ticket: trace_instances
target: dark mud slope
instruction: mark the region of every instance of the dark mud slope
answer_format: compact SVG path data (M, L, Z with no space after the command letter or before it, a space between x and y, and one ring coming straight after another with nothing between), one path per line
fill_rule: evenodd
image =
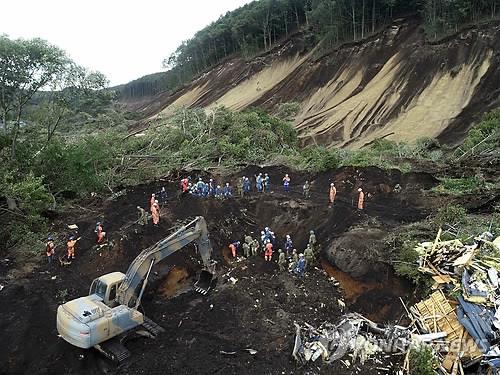
M331 366L317 364L321 368L298 368L290 354L293 343L294 321L317 325L324 321L335 321L343 311L339 299L345 301L347 311L361 312L380 322L397 321L403 315L399 297L410 298L413 292L412 287L392 273L381 247L383 237L399 226L425 218L438 205L420 192L437 184L431 175L420 173L402 174L398 171L385 171L375 168L346 168L314 175L292 172L292 191L285 195L279 183L285 170L279 167L267 168L249 167L235 175L213 176L218 181L231 181L234 185L238 177L255 174L260 171L270 173L272 193L223 200L178 196L178 181L165 181L133 188L115 200L86 202L86 210L57 218L51 230L60 245L67 234L66 224L77 224L82 238L77 247L77 258L69 267L48 266L42 256L29 263L21 262L16 253L6 254L10 261L0 275L0 283L6 286L0 293L0 374L86 374L262 374L301 373L370 374L374 366L391 367L390 363L377 364L368 362L359 370L346 368L339 362ZM220 276L217 289L205 297L194 293L190 287L194 276L200 269L200 259L194 248L188 246L156 266L143 303L144 312L167 330L156 340L134 340L127 344L133 354L132 359L119 369L92 351L80 351L57 337L55 318L58 304L86 294L92 279L112 271L125 271L132 260L144 249L170 233L172 229L197 215L203 215L207 221ZM316 231L321 251L320 256L302 280L279 271L276 262L268 263L258 256L236 262L229 258L228 242L242 239L245 234L255 235L266 226L272 227L281 242L286 234L291 234L297 249L304 250L311 228ZM137 217L136 206L146 206L151 193L161 186L166 186L170 197L162 210L162 219L158 228L133 224ZM97 250L94 244L94 226L97 219L102 220L113 246ZM338 187L338 201L332 209L327 206L327 189L332 179ZM367 194L366 210L356 210L356 191L362 185ZM300 188L306 179L312 182L312 198L304 199ZM399 194L393 192L395 184L401 184L402 190ZM228 274L238 280L235 284L227 282ZM330 276L337 277L340 287L330 280ZM248 352L249 348L259 351L253 355Z

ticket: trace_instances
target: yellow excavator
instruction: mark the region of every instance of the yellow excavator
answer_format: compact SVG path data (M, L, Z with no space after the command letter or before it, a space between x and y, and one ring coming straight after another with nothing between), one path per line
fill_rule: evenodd
M123 341L131 331L146 333L153 337L163 331L161 327L143 315L138 309L153 266L175 252L192 243L196 244L204 265L198 280L194 285L196 291L206 295L216 282L215 263L211 258L212 250L205 219L200 216L149 248L142 251L133 261L125 274L121 272L113 272L102 276L94 280L91 285L89 295L75 299L59 306L57 312L57 331L64 340L73 345L84 349L95 348L114 361L121 362L130 356L130 352L123 346Z

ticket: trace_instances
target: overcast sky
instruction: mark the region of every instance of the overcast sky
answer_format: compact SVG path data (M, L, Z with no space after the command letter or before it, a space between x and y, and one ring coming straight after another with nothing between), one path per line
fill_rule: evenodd
M235 9L252 0L77 0L2 0L0 8L2 15L0 23L0 34L6 34L13 38L21 37L25 38L40 37L66 50L74 61L91 69L103 72L113 85L124 83L144 75L160 71L163 58L168 57L182 41L192 37L194 33L230 10Z

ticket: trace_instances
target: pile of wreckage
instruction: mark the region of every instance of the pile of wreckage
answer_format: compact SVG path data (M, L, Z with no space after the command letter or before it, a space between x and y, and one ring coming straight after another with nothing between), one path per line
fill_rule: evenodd
M317 361L319 357L325 362L330 364L339 359L346 367L352 367L357 361L363 365L367 359L372 359L377 365L373 368L379 372L389 373L392 369L391 365L387 366L387 361L382 362L379 357L387 353L405 353L412 339L411 331L406 327L394 326L382 327L357 313L351 313L343 316L338 324L324 323L317 329L306 323L302 326L295 323L296 331L295 342L292 355L298 361L303 363ZM390 358L390 354L384 357ZM348 355L351 359L345 359Z
M434 242L421 243L416 249L420 254L419 265L420 271L429 274L435 282L433 286L434 291L429 298L420 302L409 308L401 300L411 323L406 327L395 325L383 327L356 313L344 315L338 324L324 323L317 328L305 323L300 327L297 323L293 357L298 361L303 363L316 361L320 358L325 362L330 364L339 360L347 367L352 367L358 360L362 365L368 358L374 361L374 373L394 373L395 369L390 359L393 354L404 354L403 368L397 372L404 375L410 373L410 349L422 345L430 345L440 364L436 370L437 374L450 375L466 374L464 369L480 362L483 368L488 368L491 374L500 374L500 341L500 295L498 271L500 270L500 237L494 240L489 232L475 238L474 245L464 245L460 240L441 241L441 229Z
M419 270L431 276L435 283L432 288L436 291L427 299L410 308L409 315L420 332L442 334L443 338L429 342L441 362L440 372L444 374L457 374L464 373L464 369L480 362L497 373L496 369L500 369L500 292L499 285L500 255L500 236L494 240L490 232L486 232L475 238L474 244L466 245L457 239L446 241L439 240L443 231L439 230L434 242L425 242L418 245L415 250L419 253Z

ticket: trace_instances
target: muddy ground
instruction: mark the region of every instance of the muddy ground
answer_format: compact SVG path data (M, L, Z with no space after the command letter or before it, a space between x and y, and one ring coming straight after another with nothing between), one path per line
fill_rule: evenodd
M279 167L267 168L249 167L235 175L213 175L219 182L232 181L242 175L252 176L259 171L268 172L274 182L271 193L225 200L207 199L179 195L177 178L137 187L112 201L97 197L79 204L80 208L54 218L52 231L57 237L59 254L63 252L62 244L69 232L64 225L77 223L82 240L77 245L76 260L69 266L47 265L41 248L39 256L25 262L17 253L4 253L0 267L0 281L5 287L0 293L0 337L3 343L0 353L0 374L213 374L286 374L290 373L375 374L377 367L391 368L401 359L396 357L382 358L382 364L373 362L347 367L339 361L332 365L298 365L291 356L295 322L317 325L325 321L334 322L345 311L357 311L378 322L400 321L404 313L399 298L409 301L415 298L413 285L395 276L380 245L383 236L405 224L422 220L442 204L441 197L422 193L438 183L434 177L425 173L404 174L372 168L358 169L346 168L315 175L291 173L293 192L285 194L278 183L287 170ZM169 234L173 229L196 215L203 215L207 221L220 277L216 289L206 296L195 293L191 288L193 278L200 269L200 260L192 247L186 247L157 266L142 307L146 315L165 328L166 332L155 340L145 339L130 341L128 347L134 355L119 368L94 351L77 349L58 338L55 323L57 304L86 294L93 278L112 271L125 271L132 260L145 248ZM261 256L235 261L229 258L228 242L242 239L247 232L254 235L267 226L273 229L281 242L286 234L291 234L297 249L304 250L311 229L315 229L321 248L321 256L303 279L278 271L277 263L266 263ZM159 228L134 224L137 218L136 205L146 207L151 193L159 190L162 185L167 187L169 198L162 210L162 219ZM96 250L94 228L95 220L102 220L112 246ZM368 194L366 210L360 212L354 207L356 191L360 185ZM338 202L332 209L326 204L329 181L335 181L338 189ZM302 198L301 185L306 179L313 182L311 199ZM227 282L227 273L239 281L235 284ZM403 189L399 194L392 190L399 183ZM329 276L333 276L341 283L338 287ZM338 300L347 303L343 311ZM258 350L252 356L246 349Z

